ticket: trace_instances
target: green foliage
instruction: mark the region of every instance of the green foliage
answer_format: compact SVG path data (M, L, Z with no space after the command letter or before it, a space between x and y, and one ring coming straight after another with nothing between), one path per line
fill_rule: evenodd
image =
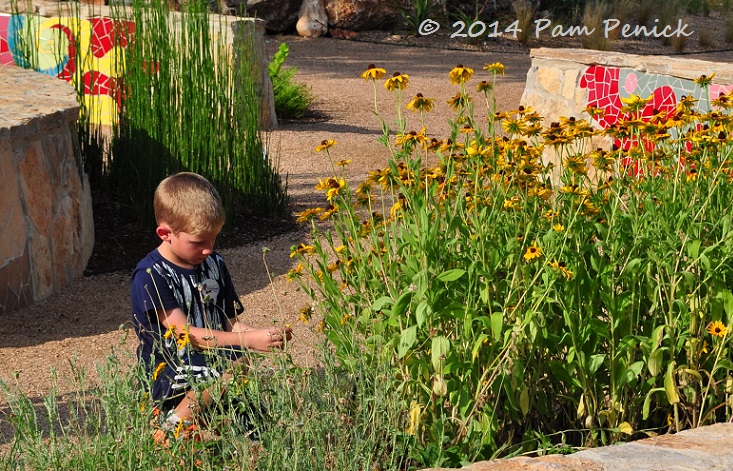
M153 406L140 386L148 381L138 369L128 367L136 361L125 353L112 353L98 370L99 384L92 389L82 368L73 368L73 378L54 381L48 394L37 400L0 382L0 393L7 402L7 414L3 416L11 427L8 452L0 455L0 468L8 469L98 470L183 469L217 470L236 469L279 471L286 469L353 471L378 468L387 471L407 469L407 445L395 425L399 412L388 388L383 387L389 371L384 364L361 365L357 375L337 366L328 350L316 356L323 366L317 369L295 367L288 355L281 355L265 367L260 356L253 355L247 376L238 371L219 403L199 416L201 427L206 433L201 440L170 440L167 446L156 444L153 438L157 416ZM63 395L56 392L60 388L71 391ZM240 421L243 415L250 417L247 423Z
M297 119L302 117L308 109L314 98L310 88L305 84L294 82L293 78L297 72L297 68L293 67L284 69L283 65L289 53L289 48L286 43L281 43L277 52L268 67L269 75L272 81L273 87L276 114L279 118L286 119Z
M412 32L418 34L420 26L425 20L431 18L431 17L435 11L435 0L411 0L410 6L407 9L399 5L398 6L400 14L410 30Z
M714 114L688 97L669 123L662 114L647 126L638 118L647 101L637 96L625 104L626 122L601 133L620 142L617 151L586 151L596 133L585 120L566 119L542 130L537 113L523 108L474 119L470 101L457 102L451 134L442 140L427 137L426 130L411 133L401 116L403 89L393 88L399 116L395 139L381 117L389 165L373 172L354 191L334 164L333 176L320 181L329 206L305 211L299 218L313 220L313 243L293 248L304 267L291 273L309 294L341 364L348 367L366 359L388 359L393 366L393 387L400 393L406 433L415 440L413 458L423 467L444 466L541 449L565 451L726 420L730 415L731 370L730 328L733 324L733 222L729 202L733 196L732 96L717 101ZM458 67L450 75L465 96L472 72ZM489 110L496 110L491 86L482 85ZM555 156L555 167L542 163L543 151ZM314 217L330 220L330 229L321 230ZM336 147L318 146L331 159ZM699 79L704 89L710 78Z

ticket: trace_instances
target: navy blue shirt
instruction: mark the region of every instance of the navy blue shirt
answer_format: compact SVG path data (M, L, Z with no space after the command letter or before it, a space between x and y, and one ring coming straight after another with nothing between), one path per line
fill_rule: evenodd
M164 336L166 330L159 322L157 311L180 307L186 315L190 326L200 327L215 330L223 330L227 319L232 319L242 312L243 308L235 290L229 273L221 256L216 251L203 262L190 269L176 265L163 258L157 249L147 255L137 266L132 275L131 304L133 325L140 342L137 353L139 359L151 374L157 366L164 362L170 366L174 363L187 362L177 350L175 339L165 341Z

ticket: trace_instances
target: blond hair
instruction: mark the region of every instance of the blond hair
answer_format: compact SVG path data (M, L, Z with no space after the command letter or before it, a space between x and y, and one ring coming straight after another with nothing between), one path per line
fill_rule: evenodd
M225 212L218 192L208 180L197 174L189 172L182 172L165 178L158 186L154 195L154 209L157 225L167 224L175 234L183 232L195 235L220 230L225 220Z

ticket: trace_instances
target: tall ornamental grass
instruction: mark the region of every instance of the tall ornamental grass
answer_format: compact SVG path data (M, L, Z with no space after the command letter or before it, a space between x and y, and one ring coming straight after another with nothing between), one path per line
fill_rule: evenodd
M226 17L209 15L207 1L186 2L181 14L170 11L165 0L133 1L130 19L136 25L125 52L126 71L119 124L115 131L110 179L119 195L128 195L130 204L148 219L152 218L152 194L159 181L169 174L185 170L199 173L210 179L220 191L231 215L234 205L258 215L284 215L287 211L287 195L260 134L260 102L255 78L261 76L255 57L254 30L239 22L237 26L242 34L234 38Z
M243 21L231 23L225 15L208 15L208 3L203 1L186 2L181 13L170 11L165 0L141 1L127 7L119 5L110 8L110 15L115 22L115 45L120 47L110 66L113 71L122 71L116 87L119 118L110 130L95 124L94 112L85 98L85 90L94 90L98 74L83 75L93 56L89 39L81 39L85 33L83 10L77 5L63 10L70 17L59 22L70 25L69 30L74 39L70 47L62 33L52 29L40 31L40 18L34 14L19 15L19 5L14 3L13 25L27 25L15 39L14 59L18 65L44 72L68 54L75 65L70 82L76 86L81 110L78 122L79 150L93 186L118 201L131 216L148 222L153 220L152 196L157 184L169 174L184 170L200 173L213 182L222 195L230 221L236 211L257 216L285 216L288 212L288 199L285 184L277 173L277 163L267 151L267 135L261 131L260 100L257 78L263 76L255 59L254 26ZM56 34L62 41L40 41L41 35Z
M394 133L380 117L388 164L353 189L343 176L337 142L326 140L318 148L332 163L332 171L315 186L325 193L325 205L302 212L298 219L312 223L312 241L292 248L300 263L290 274L313 298L303 317L318 319L340 362L347 367L371 358L389 361L394 371L388 385L401 400L404 438L413 446L415 462L427 466L449 465L534 451L557 452L639 438L727 420L731 413L733 387L730 336L733 313L733 227L730 203L733 199L732 94L714 97L712 110L699 111L693 98L684 98L675 110L642 121L641 112L652 97L625 99L624 118L609 130L594 130L585 119L564 118L542 127L542 117L528 107L497 113L494 98L495 81L505 71L502 64L487 64L485 80L473 80L474 70L460 65L448 74L458 93L449 101L456 111L448 137L433 136L426 130L406 132L405 107L419 117L432 110L435 99L408 92L409 76L396 73L383 83L397 102L398 125ZM363 75L377 94L386 71L372 65ZM489 116L473 116L473 100L486 99ZM595 149L591 142L602 137L617 143L612 150ZM712 78L703 76L697 82L707 90ZM320 219L333 223L328 230L318 223ZM544 163L543 154L554 157L555 163Z

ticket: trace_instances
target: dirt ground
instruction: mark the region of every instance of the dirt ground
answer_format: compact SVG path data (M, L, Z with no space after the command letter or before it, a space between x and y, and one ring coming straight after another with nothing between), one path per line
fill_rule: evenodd
M352 159L346 174L354 182L360 181L368 171L384 166L387 153L378 141L379 127L373 112L373 88L359 76L371 62L391 72L399 71L410 75L409 97L418 92L436 99L436 109L428 115L427 128L431 136L444 137L448 128L444 118L451 115L446 101L458 91L447 79L448 72L459 63L474 68L479 75L484 64L498 61L507 65L507 73L500 81L497 94L500 110L518 107L530 62L529 49L507 41L464 46L445 35L418 38L381 33L359 35L350 41L329 38L305 39L294 36L267 36L267 52L272 57L281 41L289 43L291 53L285 65L298 67L297 80L309 84L316 98L309 119L282 123L269 137L270 153L278 159L281 174L287 178L294 213L323 202L313 187L320 177L330 176L329 165L324 155L315 153L314 147L325 139L335 139L338 143L333 149L334 159ZM31 397L41 397L52 387L54 374L60 378L57 387L60 393L70 386L66 380L75 365L86 370L90 386L95 380L94 366L115 350L125 363L133 361L136 339L130 325L129 290L130 269L121 269L112 273L84 277L52 297L19 311L4 315L0 324L0 379L19 388ZM308 300L283 275L294 265L289 256L291 246L307 239L308 231L300 226L265 239L222 250L246 309L244 318L253 325L294 324L294 338L289 348L296 360L305 365L313 362L312 348L320 341L312 326L297 322L298 311ZM389 122L395 115L394 99L378 84L378 106ZM731 51L690 56L709 60L732 61ZM630 42L616 46L616 50L638 52L639 44ZM669 54L671 50L649 43L644 50ZM139 237L146 252L154 247L153 238ZM419 128L417 116L407 116L412 127ZM573 41L559 41L553 45L574 46ZM101 244L108 250L115 250L115 244ZM727 46L721 40L715 44L720 50ZM263 260L263 246L271 249ZM477 103L477 113L481 113L481 103ZM102 259L111 254L97 253Z

